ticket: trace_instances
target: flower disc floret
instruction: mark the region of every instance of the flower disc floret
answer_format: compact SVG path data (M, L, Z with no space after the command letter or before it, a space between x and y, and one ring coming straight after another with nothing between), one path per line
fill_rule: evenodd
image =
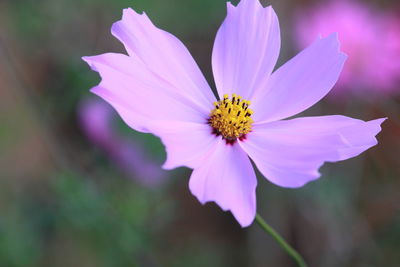
M229 141L234 141L238 138L241 138L251 131L253 120L250 116L254 113L250 108L249 110L250 101L245 100L244 101L240 95L232 94L232 98L229 98L229 94L225 94L223 100L219 100L218 102L214 102L215 107L211 112L209 120L209 123L213 129L214 133L218 135L222 135L223 138Z

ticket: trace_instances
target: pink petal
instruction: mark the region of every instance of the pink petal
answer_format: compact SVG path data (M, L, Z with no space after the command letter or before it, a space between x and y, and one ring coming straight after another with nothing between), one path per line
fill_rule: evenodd
M386 119L379 119L367 122L343 116L334 116L307 117L254 125L253 130L244 142L239 143L252 159L263 174L271 182L283 187L300 187L312 180L319 178L320 174L318 170L324 162L333 162L347 159L358 155L378 143L375 137L381 130L380 124Z
M225 211L229 209L243 228L250 225L254 219L256 211L256 202L255 191L257 183L256 177L250 161L245 152L237 145L226 145L225 140L219 139L213 151L206 156L202 165L194 169L190 179L189 186L192 193L203 204L210 201L214 201Z
M166 148L167 155L167 159L163 166L166 169L171 169L182 166L193 168L197 167L203 162L205 157L215 145L218 140L216 136L212 134L212 129L208 124L204 123L203 124L172 121L156 121L148 125L148 128L152 133L161 138L162 141Z
M337 81L347 56L339 51L339 43L336 33L321 39L319 38L311 45L289 61L272 74L266 88L257 92L251 100L252 102L251 107L254 112L253 117L255 121L274 121L292 116L312 106L328 93Z
M280 46L280 32L278 19L272 7L263 8L258 0L242 0L235 8L231 3L227 2L227 16L220 28L216 37L212 57L212 64L214 77L220 98L225 94L237 93L246 99L250 98L253 92L263 88L276 63L279 54Z
M152 71L157 74L173 86L176 91L186 95L206 108L210 111L213 107L212 103L216 100L208 84L204 78L196 63L185 46L173 35L154 26L146 14L139 14L129 8L123 10L123 15L121 20L113 24L112 29L112 34L122 42L130 56L138 58Z
M82 58L92 67L90 68L100 73L102 80L99 85L91 90L113 106L128 125L134 129L139 131L148 132L146 124L155 120L176 120L194 122L205 123L208 117L210 110L189 99L187 95L177 91L175 87L152 72L140 61L131 57L120 54L108 53L102 55Z

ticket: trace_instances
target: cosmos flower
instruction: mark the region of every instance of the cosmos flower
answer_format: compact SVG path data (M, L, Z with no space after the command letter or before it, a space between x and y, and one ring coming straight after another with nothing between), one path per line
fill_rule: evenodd
M83 58L102 78L100 84L91 90L114 107L129 126L138 131L152 133L161 139L166 148L168 158L162 168L169 169L184 166L194 169L189 182L190 190L202 204L213 200L224 210L230 210L239 223L244 227L252 223L256 213L256 190L257 180L250 158L266 178L274 184L285 187L299 187L321 176L318 170L324 162L344 160L359 154L377 143L375 137L384 118L367 122L338 115L281 120L295 115L313 105L328 93L337 80L346 58L339 50L337 36L333 34L325 38L318 38L308 47L273 73L280 49L280 32L278 19L272 7L263 8L257 0L242 0L237 6L227 3L227 16L217 34L212 55L212 64L219 100L217 100L195 62L183 44L174 36L155 27L145 14L139 14L129 8L124 10L122 20L112 25L112 34L123 43L129 55L110 53Z
M349 57L332 95L345 97L347 92L365 96L365 92L378 94L393 93L397 90L400 79L400 25L398 16L390 12L377 10L355 0L329 0L314 6L299 9L295 17L294 24L294 39L300 49L311 43L318 34L325 36L337 31L341 39L341 48Z
M111 107L105 102L99 99L93 99L84 99L80 104L78 112L81 128L91 142L106 152L109 157L125 172L127 176L134 179L143 185L148 186L153 186L159 183L165 179L166 175L165 171L161 170L154 162L144 156L144 151L142 147L131 140L124 137L117 133L112 124L113 120L115 119L115 115Z

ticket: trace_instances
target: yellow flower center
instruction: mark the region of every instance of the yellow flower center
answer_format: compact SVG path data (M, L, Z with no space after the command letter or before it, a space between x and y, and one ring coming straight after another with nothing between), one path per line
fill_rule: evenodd
M241 96L233 94L231 99L228 94L224 94L224 99L214 103L215 108L211 112L209 120L209 123L213 129L214 133L217 135L222 135L223 138L226 139L227 143L234 143L238 137L240 139L245 138L245 135L251 131L251 126L253 122L251 115L254 114L252 110L248 108L250 104L250 101L242 100Z

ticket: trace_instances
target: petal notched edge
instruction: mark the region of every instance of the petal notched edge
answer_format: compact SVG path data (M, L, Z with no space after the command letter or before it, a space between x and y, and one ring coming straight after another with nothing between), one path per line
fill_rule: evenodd
M381 119L370 120L372 121L363 122L362 132L360 133L355 132L351 127L345 128L339 134L343 141L347 146L339 151L339 160L345 160L359 155L370 148L378 144L378 141L375 136L382 130L381 124L388 118L379 118Z

